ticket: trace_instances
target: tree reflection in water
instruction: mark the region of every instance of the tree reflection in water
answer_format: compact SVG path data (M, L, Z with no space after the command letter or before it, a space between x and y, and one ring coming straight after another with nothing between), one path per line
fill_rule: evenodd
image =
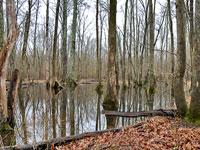
M36 86L30 87L27 89L22 89L21 95L19 94L17 100L15 116L16 120L15 132L16 138L16 144L31 143L36 142L47 139L50 139L54 137L67 136L75 134L80 134L86 132L98 130L102 130L106 129L106 116L101 114L102 108L102 101L105 95L101 94L97 94L94 90L96 86L94 83L90 85L79 85L75 90L71 91L68 89L64 89L59 93L57 95L51 91L46 90L45 85ZM153 101L146 95L144 89L131 87L125 91L121 87L119 94L119 111L132 112L140 111L145 110L158 109L162 106L163 109L170 107L172 103L170 93L164 92L160 93L159 94L160 90L154 95ZM108 121L108 125L113 127L117 127L130 125L146 118L117 118L107 117ZM158 87L157 89L161 89L164 91L170 91L170 86L167 87L162 84L162 88ZM6 145L13 143L12 141L6 143ZM9 137L15 137L11 133ZM104 94L106 89L104 87Z

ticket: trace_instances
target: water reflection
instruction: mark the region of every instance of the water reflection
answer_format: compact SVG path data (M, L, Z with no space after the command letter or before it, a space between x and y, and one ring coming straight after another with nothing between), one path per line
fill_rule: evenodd
M19 93L17 100L15 118L16 116L15 136L16 134L16 144L20 144L31 143L49 139L56 137L73 135L91 131L99 130L103 130L107 128L106 117L100 113L103 109L102 104L104 96L103 94L97 94L94 89L97 85L93 84L91 85L80 85L74 90L67 89L63 89L60 93L57 94L53 91L46 90L45 85L36 86L23 89L21 93ZM158 85L156 94L152 99L147 95L143 89L130 87L129 89L125 89L121 88L119 92L119 111L133 112L163 108L164 109L172 105L170 93L164 91L171 91L165 85ZM116 120L114 125L117 127L130 125L138 121L146 119L144 117L136 118L124 118L118 117ZM12 141L6 143L6 145L13 143ZM111 124L114 121L110 120ZM11 137L14 137L13 133ZM104 94L106 89L104 89Z

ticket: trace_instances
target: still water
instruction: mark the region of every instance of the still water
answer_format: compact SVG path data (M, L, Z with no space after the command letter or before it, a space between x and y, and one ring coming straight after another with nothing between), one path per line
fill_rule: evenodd
M16 124L15 128L14 133L7 136L8 138L15 137L11 141L4 143L5 145L16 144L23 144L36 142L62 136L67 136L75 134L80 134L86 132L106 129L106 119L105 115L101 114L102 109L102 104L106 87L102 95L98 95L95 91L96 84L87 84L83 85L78 85L73 93L68 89L64 89L56 94L51 91L47 91L45 85L41 85L33 86L23 89L22 96L17 98L16 111L15 117L16 119ZM124 91L121 88L119 91L119 111L132 112L147 110L160 109L160 108L165 109L173 106L175 102L171 99L170 92L170 86L159 84L157 87L157 91L153 99L150 99L146 92L142 89L130 87L128 90ZM126 118L118 117L116 123L116 127L126 126L145 119L144 117L134 118Z

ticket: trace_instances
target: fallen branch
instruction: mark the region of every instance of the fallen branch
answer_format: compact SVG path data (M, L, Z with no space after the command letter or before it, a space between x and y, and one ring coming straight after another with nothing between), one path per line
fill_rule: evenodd
M122 128L119 128L115 129L110 129L101 131L89 132L77 135L72 136L62 137L51 139L47 141L44 141L36 143L24 145L17 145L13 146L1 147L0 150L11 150L9 149L16 150L27 150L44 149L50 149L52 150L53 147L64 145L70 142L79 140L83 139L87 137L90 137L100 135L106 132L118 132L123 129Z
M144 111L138 112L126 112L112 111L104 110L103 109L102 114L113 116L126 117L140 117L145 116L143 117L147 116L145 117L150 116L174 116L172 117L176 116L177 110L165 110L159 109L161 110Z

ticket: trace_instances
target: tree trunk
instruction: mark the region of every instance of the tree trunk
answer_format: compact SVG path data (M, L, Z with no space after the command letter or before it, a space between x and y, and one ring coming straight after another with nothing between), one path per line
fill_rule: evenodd
M33 66L35 71L36 67L36 50L37 52L36 48L37 50L36 46L37 34L37 26L38 22L37 24L38 20L39 6L40 2L39 4L39 0L38 1L36 11L36 16L35 25L34 34L33 49L34 56L32 57L34 57L33 60ZM32 74L35 75L35 72Z
M70 88L70 135L75 135L75 101L74 103L75 99L75 89L71 87Z
M129 88L132 80L132 69L131 65L132 61L131 63L132 53L132 37L133 39L132 34L133 31L134 35L133 33L134 37L133 42L135 42L135 33L134 18L134 1L135 0L131 1L130 6L131 7L130 14L130 33L129 42L129 46L128 61L128 69L129 67L128 71L129 69L128 74L128 84ZM133 25L133 30L132 28Z
M190 119L195 122L199 123L200 117L200 101L199 97L200 93L199 85L200 81L200 63L199 59L200 53L200 23L199 25L200 19L200 1L196 0L195 10L195 42L194 56L195 74L193 76L193 83L192 90L191 101L189 115Z
M15 69L15 70L12 75L11 83L10 84L10 88L8 94L8 119L9 125L13 128L14 128L15 120L14 115L15 111L15 107L17 94L19 79L19 70Z
M173 25L171 13L171 9L170 0L168 0L168 8L169 18L170 28L171 42L171 54L172 52L171 57L171 75L172 73L171 82L171 96L174 97L174 75L175 71L174 66L175 66L174 51L174 38L173 29Z
M184 84L184 78L186 66L186 49L185 30L185 22L184 5L184 1L180 0L176 0L176 5L177 23L177 65L175 77L174 88L174 93L177 109L181 116L183 117L186 115L187 107L185 99Z
M29 10L27 14L26 15L25 29L24 34L24 40L22 52L22 59L21 70L21 74L20 87L20 89L22 85L22 81L24 77L25 68L25 64L26 54L28 42L29 33L31 18L31 12L32 4L32 0L28 0L28 10Z
M52 87L55 87L56 75L56 55L57 47L58 33L57 34L58 30L58 20L59 14L60 0L57 0L56 13L55 23L54 38L53 49L53 53L52 68Z
M46 44L45 42L46 46L46 58L45 62L46 61L45 65L46 69L45 67L46 71L46 82L48 86L49 84L50 75L49 70L49 43L48 45L49 36L48 31L49 33L49 22L48 24L49 20L49 0L47 0L46 15L46 36L45 34L46 38L45 36L46 40L45 38L46 42L45 40Z
M4 40L4 21L3 8L3 0L1 0L0 3L0 51L2 49Z
M67 0L63 0L63 15L62 30L62 51L61 49L62 57L61 55L62 59L62 63L63 71L62 78L62 82L65 84L67 80L67 62L68 58L67 53L67 17L68 19L67 12Z
M191 81L191 85L192 87L192 82L193 84L192 79L192 78L194 75L194 40L193 36L194 32L194 29L193 20L194 22L193 17L194 17L193 14L193 0L190 0L190 10L189 14L190 18L190 29L189 33L190 31L189 35L190 49L190 54L191 64L190 62L191 66L191 70L192 74Z
M99 31L98 27L99 28L98 24L98 20L99 16L98 18L99 10L99 0L96 0L96 47L97 61L97 72L98 84L97 88L96 88L99 93L102 86L101 81L101 63L100 58L101 60L100 56L101 57L99 49Z
M75 47L76 33L77 17L77 0L73 0L74 6L73 11L73 15L72 30L72 45L71 49L70 62L71 67L70 70L70 83L69 81L70 87L74 88L72 87L76 86L75 77Z
M139 81L139 85L142 85L143 69L144 56L144 52L146 44L147 33L148 29L148 24L149 26L148 21L148 13L149 3L148 3L145 10L145 27L144 31L143 42L140 59L140 70ZM138 50L137 53L139 54ZM140 36L139 34L138 36ZM139 40L139 37L138 38Z
M108 58L108 62L107 81L107 88L106 95L103 102L103 108L106 110L117 110L118 108L117 91L116 86L116 82L115 65L116 47L116 16L117 4L117 0L110 0L110 11L109 22L108 41L108 53L109 51ZM111 127L115 126L115 124L116 118L114 117L106 116L107 122L107 128L111 128Z
M154 16L153 7L152 0L149 0L149 16L150 32L150 67L149 65L150 69L149 67L150 75L150 90L151 94L155 93L153 92L155 88L155 84L154 69Z
M127 24L127 14L128 4L128 0L126 0L125 5L125 9L124 20L124 24L123 39L123 57L122 61L123 59L122 64L122 78L123 86L126 86L126 82L125 80L126 72L125 74L126 70L126 64L125 66L126 57L126 32L127 28L126 30Z
M66 114L67 100L68 99L67 94L67 90L64 90L63 92L63 96L61 101L60 112L60 120L61 124L60 122L61 126L61 136L64 137L66 136Z
M17 34L17 25L16 18L15 5L13 0L8 0L6 1L7 15L9 27L9 34L7 39L4 43L0 53L0 91L0 122L4 122L7 121L8 114L7 107L6 87L6 77L8 61L10 55L16 42Z

